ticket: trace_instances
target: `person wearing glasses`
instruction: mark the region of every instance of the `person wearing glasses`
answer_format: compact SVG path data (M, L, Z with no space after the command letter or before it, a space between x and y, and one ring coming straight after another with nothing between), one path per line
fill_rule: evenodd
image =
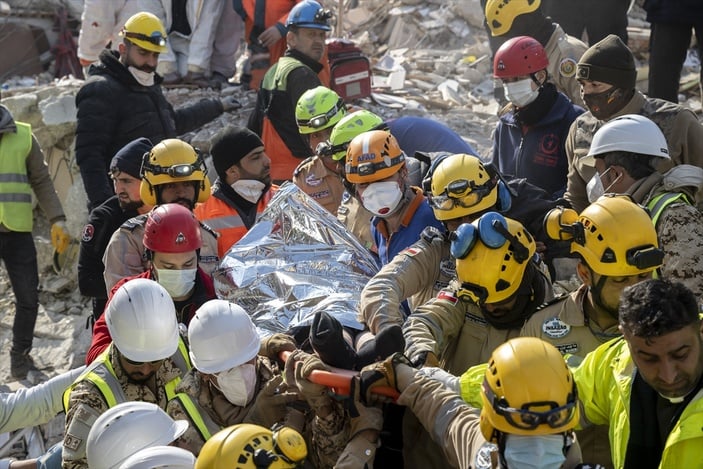
M126 144L141 136L155 142L180 135L198 128L225 112L239 106L230 96L221 99L207 98L197 103L174 110L163 95L160 85L163 79L155 72L160 54L166 51L166 32L162 23L155 15L145 12L140 12L128 18L121 33L123 40L119 46L119 52L106 49L101 53L99 61L90 67L87 80L76 95L77 121L75 149L77 162L88 198L89 210L95 208L114 194L108 171L112 156Z
M431 433L435 441L440 444L447 463L442 467L512 469L522 468L571 469L578 467L601 467L594 465L583 465L579 444L574 432L579 420L579 397L574 377L557 349L553 345L536 338L521 337L511 339L495 348L488 359L488 365L473 368L470 375L473 393L479 395L471 404L464 401L459 393L465 389L465 381L452 376L445 382L431 378L426 369L416 369L400 354L365 368L355 380L360 388L359 398L354 400L356 408L375 401L371 391L378 386L392 387L401 393L396 403L406 406ZM420 467L413 464L405 467Z
M105 350L76 380L64 395L64 407L66 414L62 458L62 468L67 469L87 469L86 445L89 432L98 417L121 402L136 401L150 402L165 410L172 389L189 367L185 346L179 338L179 330L174 303L166 289L153 280L141 278L127 281L117 289L108 304L104 316L113 342Z
M175 306L178 323L188 326L197 308L207 301L216 297L212 278L199 266L198 255L203 246L200 224L191 211L180 205L171 203L157 206L146 217L143 238L144 256L147 260L147 268L144 272L121 279L111 290L108 299L108 305L117 288L135 278L144 278L157 281L169 294ZM86 356L86 364L91 364L110 343L112 339L104 314L95 322L90 346Z
M495 212L488 212L470 224L462 224L454 231L450 250L456 266L456 277L430 301L414 309L404 324L405 354L418 366L439 366L457 376L470 367L485 362L496 347L511 338L517 337L523 324L537 309L539 305L553 297L552 285L542 266L536 251L536 240L520 223ZM446 467L441 451L418 422L406 413L403 431L404 461L413 461L413 467Z
M140 196L145 204L153 206L165 204L176 203L192 210L197 202L205 202L210 196L210 185L205 164L199 152L186 142L176 139L167 139L157 144L147 153L143 155L141 171ZM144 255L144 228L148 214L142 214L127 221L114 232L105 251L103 258L105 269L103 274L107 290L111 290L115 284L124 278L139 274L149 269L148 260ZM198 253L198 264L209 276L215 270L219 263L217 235L212 229L201 223L200 227L202 246Z

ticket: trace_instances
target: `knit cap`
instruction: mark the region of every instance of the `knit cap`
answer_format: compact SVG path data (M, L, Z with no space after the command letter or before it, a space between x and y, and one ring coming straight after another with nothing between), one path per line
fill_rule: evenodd
M586 50L577 64L577 79L603 82L628 90L635 88L637 74L633 54L618 36L611 34L606 37Z
M247 128L243 127L228 126L217 133L212 139L210 152L212 156L214 166L218 175L223 179L226 170L238 162L256 148L263 147L263 143L257 134Z

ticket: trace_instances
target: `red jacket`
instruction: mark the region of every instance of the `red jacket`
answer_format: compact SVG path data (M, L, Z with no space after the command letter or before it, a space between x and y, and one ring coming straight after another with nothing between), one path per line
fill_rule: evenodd
M213 281L211 277L198 267L194 292L180 311L187 314L185 323L187 326L198 308L207 301L216 298ZM111 343L112 339L105 320L104 312L95 323L93 329L91 344L86 355L86 364L88 365L98 357ZM134 276L124 278L116 284L110 292L108 298L107 307L112 297L119 287L129 280L140 278L153 279L151 268L150 270Z

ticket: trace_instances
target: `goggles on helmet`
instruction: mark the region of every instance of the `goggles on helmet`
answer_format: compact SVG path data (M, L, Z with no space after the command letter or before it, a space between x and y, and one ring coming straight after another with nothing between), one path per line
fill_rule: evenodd
M337 153L342 152L346 152L349 144L348 142L337 145L332 145L329 141L325 141L318 144L315 151L317 156L324 157L333 157Z
M298 119L296 124L300 127L310 127L314 129L319 129L327 125L330 121L339 111L344 109L344 101L340 98L334 106L330 110L325 113L311 118L307 120Z
M358 174L361 176L370 176L381 170L398 165L404 161L404 154L402 153L399 155L390 159L390 164L386 164L386 162L365 162L355 167L348 163L345 167L346 174Z
M432 207L438 210L447 211L454 209L457 205L464 208L470 208L480 203L484 197L490 194L495 187L495 182L491 180L478 187L474 181L463 179L453 181L448 185L443 193L437 196L429 195L429 201Z
M206 174L207 170L199 153L196 161L192 164L177 164L166 167L151 164L144 160L142 167L142 174L148 171L155 175L167 174L169 176L173 178L181 178L190 176L197 171L201 171Z
M166 41L164 36L158 31L154 32L151 36L141 33L131 32L126 31L123 33L124 37L148 42L157 46L163 47L166 46Z
M510 407L504 398L498 398L492 390L485 379L482 386L485 395L495 412L505 418L508 423L514 427L525 430L532 430L537 428L540 424L545 424L552 428L559 428L569 423L573 417L576 409L576 389L574 388L571 394L567 397L568 402L563 406L559 406L558 403L552 401L534 402L524 404L520 409ZM544 411L529 410L532 408L544 408L549 406L550 410Z
M313 23L318 24L324 25L328 25L330 19L333 18L333 14L330 10L320 8L316 13L313 19Z

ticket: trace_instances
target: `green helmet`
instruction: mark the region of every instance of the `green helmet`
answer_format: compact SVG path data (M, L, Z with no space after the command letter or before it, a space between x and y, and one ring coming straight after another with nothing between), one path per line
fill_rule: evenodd
M344 160L346 156L346 151L349 144L353 138L365 132L373 130L380 130L384 122L378 115L366 110L360 110L347 115L342 118L333 129L330 136L329 143L323 150L326 154L323 156L330 156L337 161Z
M343 99L338 94L332 90L323 86L318 87L308 90L301 96L296 105L295 116L300 134L309 134L323 130L332 127L339 122L342 117L346 115L346 110Z

